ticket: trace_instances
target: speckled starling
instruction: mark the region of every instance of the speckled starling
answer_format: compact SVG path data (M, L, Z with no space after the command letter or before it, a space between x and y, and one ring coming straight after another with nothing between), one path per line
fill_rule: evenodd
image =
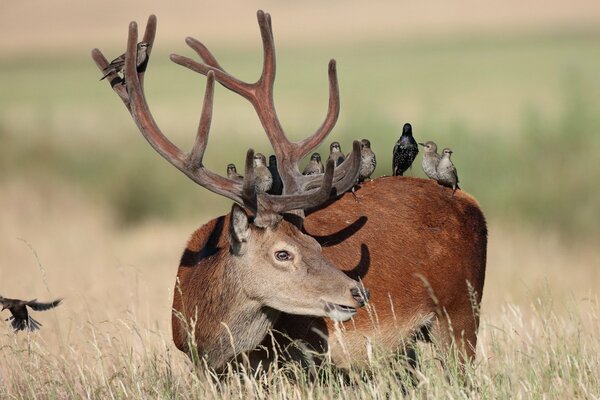
M123 54L111 61L111 62L108 66L104 68L103 72L105 75L99 80L102 80L112 73L120 73L123 71L125 64L126 53ZM145 42L139 42L137 45L136 65L139 73L139 68L146 62L147 58L147 51L149 44Z
M410 168L419 151L417 143L414 138L412 132L412 127L410 123L406 123L403 127L402 135L401 136L396 143L393 150L393 168L392 175L397 176L402 176L404 172Z
M341 150L341 148L339 142L332 142L330 146L330 152L329 159L335 160L334 161L335 168L336 167L340 165L345 159L345 157Z
M0 304L2 304L2 311L7 309L11 312L12 316L5 320L7 321L11 320L11 324L14 331L21 331L27 329L31 331L38 330L41 326L41 324L30 316L27 309L29 306L32 310L39 311L43 311L48 310L57 306L61 303L62 299L58 299L48 303L40 303L35 300L28 301L4 298L0 296Z
M239 175L237 172L237 170L235 164L228 164L227 167L227 177L232 180L238 181L242 181L243 180L243 176Z
M451 160L452 150L449 148L445 148L442 152L442 157L437 167L437 180L441 185L452 188L454 193L456 189L460 189L458 185L459 181L456 169Z
M273 183L273 178L269 170L266 165L266 159L264 155L260 153L256 153L254 156L254 165L255 183L255 187L256 193L264 193L268 192L271 188Z
M358 181L362 182L370 178L374 171L376 167L376 157L373 151L372 152L370 141L367 139L361 139L361 163L359 173Z
M429 178L437 180L437 167L442 157L437 153L437 146L433 141L428 141L425 143L420 143L418 144L424 147L424 153L422 161L422 168L425 173Z
M303 175L311 175L324 173L324 167L321 161L321 157L320 154L316 152L312 154L309 162L303 171Z
M281 195L283 190L283 183L280 176L277 165L277 160L275 155L269 155L269 162L268 169L271 174L273 178L273 181L271 189L269 191L270 194L277 195Z

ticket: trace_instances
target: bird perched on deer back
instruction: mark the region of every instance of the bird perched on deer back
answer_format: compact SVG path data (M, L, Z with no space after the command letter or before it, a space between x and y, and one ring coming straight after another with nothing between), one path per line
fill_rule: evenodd
M111 62L108 66L104 68L103 72L105 75L99 80L102 80L112 73L122 73L125 65L126 53L123 54L111 61ZM141 72L140 69L144 64L147 60L148 56L147 49L148 51L149 44L145 42L140 42L137 44L136 65L138 72Z
M330 152L329 159L334 160L334 166L336 167L340 165L345 159L345 157L341 150L340 144L336 141L337 142L332 142L330 146Z
M453 188L453 196L456 190L456 189L460 189L458 185L459 180L456 169L451 160L451 156L453 152L450 148L445 148L442 152L442 157L437 167L437 180L441 185Z
M48 303L41 303L36 301L36 299L28 301L4 298L0 296L0 303L2 306L2 310L0 312L7 309L11 312L12 316L5 320L7 321L11 320L11 324L14 331L21 331L27 329L31 331L39 329L42 325L30 316L29 315L27 308L28 307L35 311L43 311L48 310L57 306L61 303L62 299L58 299Z
M321 161L321 157L320 154L316 152L312 154L309 162L304 169L302 173L304 175L311 175L324 173L324 167Z
M401 136L396 143L393 150L393 168L392 175L397 176L402 176L404 172L410 168L419 151L418 149L418 145L413 136L411 123L406 123L403 127L402 135Z
M437 167L442 157L437 153L437 145L432 141L428 141L425 143L420 143L418 144L424 147L424 153L422 161L422 168L425 173L429 178L437 180Z
M283 190L283 185L280 174L279 175L277 164L277 159L275 155L270 155L268 169L271 174L273 178L273 181L271 189L269 191L270 194L277 195L281 195Z
M227 167L227 177L232 180L238 181L242 181L243 180L243 176L239 175L237 172L237 170L235 164L228 164Z
M371 177L376 167L376 157L373 151L372 152L370 141L367 139L361 139L361 161L358 180L359 182L363 182Z
M264 193L268 192L271 188L273 183L273 178L269 170L266 165L266 157L260 153L256 153L254 156L254 161L255 187L256 193Z

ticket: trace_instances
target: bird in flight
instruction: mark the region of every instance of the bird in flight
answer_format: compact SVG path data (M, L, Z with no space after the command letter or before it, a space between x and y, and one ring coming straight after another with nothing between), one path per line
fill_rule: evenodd
M30 301L5 298L0 295L0 303L2 306L2 310L0 312L7 309L11 312L12 316L5 320L10 321L14 331L22 331L27 329L30 331L38 330L42 325L30 316L27 307L28 307L35 311L45 311L55 307L61 303L62 299L58 299L51 302L45 303L37 302L37 299L31 300Z

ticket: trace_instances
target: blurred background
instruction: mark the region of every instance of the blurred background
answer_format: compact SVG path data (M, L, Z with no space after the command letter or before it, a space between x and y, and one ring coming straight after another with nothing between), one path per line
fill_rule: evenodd
M229 72L245 80L255 80L261 71L262 51L255 13L258 8L271 12L278 59L274 101L287 135L300 140L320 126L327 109L327 63L331 57L337 60L342 106L338 124L319 152L325 155L330 141L338 140L348 152L353 139L369 138L379 161L375 176L390 175L392 149L405 122L412 122L417 141L435 140L441 148L451 146L463 189L476 196L489 221L489 260L483 311L491 315L506 303L526 303L549 291L558 302L567 297L583 298L600 288L600 185L600 5L594 0L504 1L496 4L471 0L414 2L382 1L266 1L172 2L128 1L80 2L32 0L0 3L0 294L28 298L66 297L65 304L41 321L56 325L69 338L87 323L124 317L169 335L171 298L179 257L191 232L205 222L227 211L231 203L199 187L158 156L144 140L121 103L90 59L90 50L98 46L110 60L125 51L128 23L135 19L143 30L149 13L158 16L158 32L146 78L147 97L154 116L165 133L184 150L192 146L206 79L167 60L170 52L193 56L183 39L188 35L205 42ZM211 170L224 173L227 162L241 166L247 147L270 154L267 140L250 104L218 85L206 163ZM420 154L411 174L422 177Z

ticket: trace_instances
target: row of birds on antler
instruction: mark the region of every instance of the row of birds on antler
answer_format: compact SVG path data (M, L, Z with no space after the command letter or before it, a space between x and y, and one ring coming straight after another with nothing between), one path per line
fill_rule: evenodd
M393 155L392 175L401 176L411 167L419 151L418 145L425 147L422 162L422 169L428 177L435 180L441 185L452 188L454 193L459 188L457 171L451 160L452 150L445 147L440 155L437 151L437 145L432 140L424 143L417 143L413 136L411 124L405 123L402 134L394 146ZM268 193L278 195L282 193L283 187L277 168L276 155L270 155L268 165L265 156L257 152L254 157L255 188L258 193ZM371 147L369 139L361 139L361 163L359 173L358 184L370 178L376 167L376 156ZM313 153L309 162L303 170L303 175L324 174L324 167L319 153ZM336 167L344 161L346 157L342 152L339 142L331 142L329 159L334 161ZM239 175L234 164L227 164L227 178L234 180L243 180L243 176Z

